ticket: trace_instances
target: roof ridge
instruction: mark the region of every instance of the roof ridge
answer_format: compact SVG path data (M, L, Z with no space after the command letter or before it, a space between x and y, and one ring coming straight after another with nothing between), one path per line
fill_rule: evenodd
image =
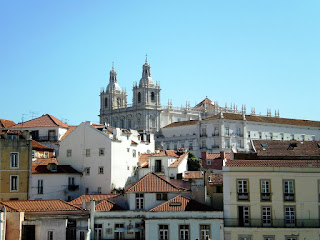
M171 202L175 199L180 197L185 198L185 199L190 201L191 199L187 197L180 194L168 200L161 204L160 204L149 210L149 212L152 211L157 208L165 205Z

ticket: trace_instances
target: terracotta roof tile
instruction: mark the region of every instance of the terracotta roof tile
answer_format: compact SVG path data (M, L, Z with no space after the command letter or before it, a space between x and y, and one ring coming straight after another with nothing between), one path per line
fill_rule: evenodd
M296 167L305 168L310 168L308 167L316 168L320 168L320 161L318 160L227 160L225 166L228 167L291 167L298 168Z
M165 179L156 174L152 172L150 172L143 177L137 182L132 185L132 186L125 190L125 192L177 192L186 191L186 189L174 185Z
M10 120L2 119L0 119L0 129L3 128L9 128L15 125L16 125L16 123Z
M185 172L184 175L184 177L182 178L187 179L202 179L203 177L203 173L200 171L191 171L189 172Z
M151 154L140 154L139 158L138 162L139 161L141 169L142 168L147 168L148 166L148 162L149 156L153 155Z
M33 167L34 166L41 165L48 165L48 163L56 163L54 164L58 165L57 159L55 158L38 158L32 162Z
M65 134L61 137L60 141L61 141L65 138L73 131L78 127L76 126L69 126L69 127Z
M179 195L158 206L150 210L150 212L173 212L192 211L213 211L212 207L207 206L196 201L181 195Z
M264 157L273 156L316 156L320 157L320 147L317 145L320 144L320 141L300 141L292 140L288 141L278 140L252 140L253 144L255 148L257 156L259 157L264 156Z
M95 206L95 210L98 211L115 211L124 210L123 208L113 202L109 200L104 200L102 201L98 204Z
M27 121L23 123L20 123L16 125L12 126L12 128L23 128L40 127L56 127L58 126L64 128L68 128L68 125L64 123L58 119L51 115L47 114L45 114L40 117Z
M37 165L33 164L32 167L32 174L66 174L64 173L73 174L80 174L82 173L78 171L73 168L69 165L57 165L57 171L52 171L48 170L47 165Z
M173 162L169 167L170 168L174 167L178 167L182 162L182 161L188 157L188 152L186 153L184 153L178 157L178 159Z
M64 201L60 200L11 200L9 201L1 201L0 204L1 204L14 210L20 212L42 212L61 211L77 211L82 209L78 207Z
M245 115L246 121L261 122L275 124L295 125L299 126L316 127L320 127L320 121L301 120L297 119L293 119L274 117L269 117L254 115ZM242 114L230 113L223 113L223 117L224 119L233 120L242 120ZM220 118L220 114L218 114L204 119L205 121L210 120L215 120Z
M160 151L151 154L151 156L170 156L178 158L180 156L178 155L177 155L175 150L158 150Z
M205 98L204 100L197 104L194 108L195 109L212 109L214 108L214 104L209 98Z
M81 206L84 198L85 202L89 202L93 199L98 202L104 200L117 196L117 194L85 194L71 201L70 203L74 205Z
M219 153L207 153L207 156L205 160L210 160L221 159L221 154ZM225 157L227 160L230 159L230 153L225 153Z
M210 178L211 176L211 181L209 181L209 184L212 185L222 185L223 183L223 175L220 173L211 173Z
M174 122L162 128L180 127L181 126L196 125L198 122L198 120L190 120L188 121Z
M32 149L35 150L49 150L54 151L54 149L46 146L34 140L32 140Z

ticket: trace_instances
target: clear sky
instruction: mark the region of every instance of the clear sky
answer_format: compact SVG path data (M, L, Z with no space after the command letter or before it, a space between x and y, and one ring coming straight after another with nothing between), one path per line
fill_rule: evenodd
M250 0L166 1L146 1L132 0L124 1L94 0L90 1L68 0L45 1L41 0L2 0L0 4L0 118L21 122L22 117L26 120L49 113L74 125L86 121L98 122L100 103L99 95L101 87L106 87L113 61L118 75L118 82L121 88L126 88L128 93L128 103L132 102L132 82L140 80L143 62L147 53L153 79L161 84L161 102L165 106L171 98L174 106L182 106L187 101L194 105L207 97L221 105L235 103L240 109L242 104L246 104L248 113L253 106L258 113L266 114L268 108L280 110L280 117L316 120L320 120L319 96L320 82L320 1L271 0L265 1Z

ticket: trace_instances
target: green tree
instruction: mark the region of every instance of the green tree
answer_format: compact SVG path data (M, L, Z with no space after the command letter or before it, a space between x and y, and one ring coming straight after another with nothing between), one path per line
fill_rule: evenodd
M188 171L198 171L202 170L202 168L201 159L197 158L194 153L190 152L188 154L188 162L187 160L188 167Z

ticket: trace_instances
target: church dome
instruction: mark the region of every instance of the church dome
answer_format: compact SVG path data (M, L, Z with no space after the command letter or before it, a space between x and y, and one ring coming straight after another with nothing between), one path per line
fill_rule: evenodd
M110 70L110 75L109 84L107 85L106 92L108 93L112 92L116 92L120 93L121 91L121 89L118 83L117 82L117 73L114 69L114 67L113 65L111 72Z

